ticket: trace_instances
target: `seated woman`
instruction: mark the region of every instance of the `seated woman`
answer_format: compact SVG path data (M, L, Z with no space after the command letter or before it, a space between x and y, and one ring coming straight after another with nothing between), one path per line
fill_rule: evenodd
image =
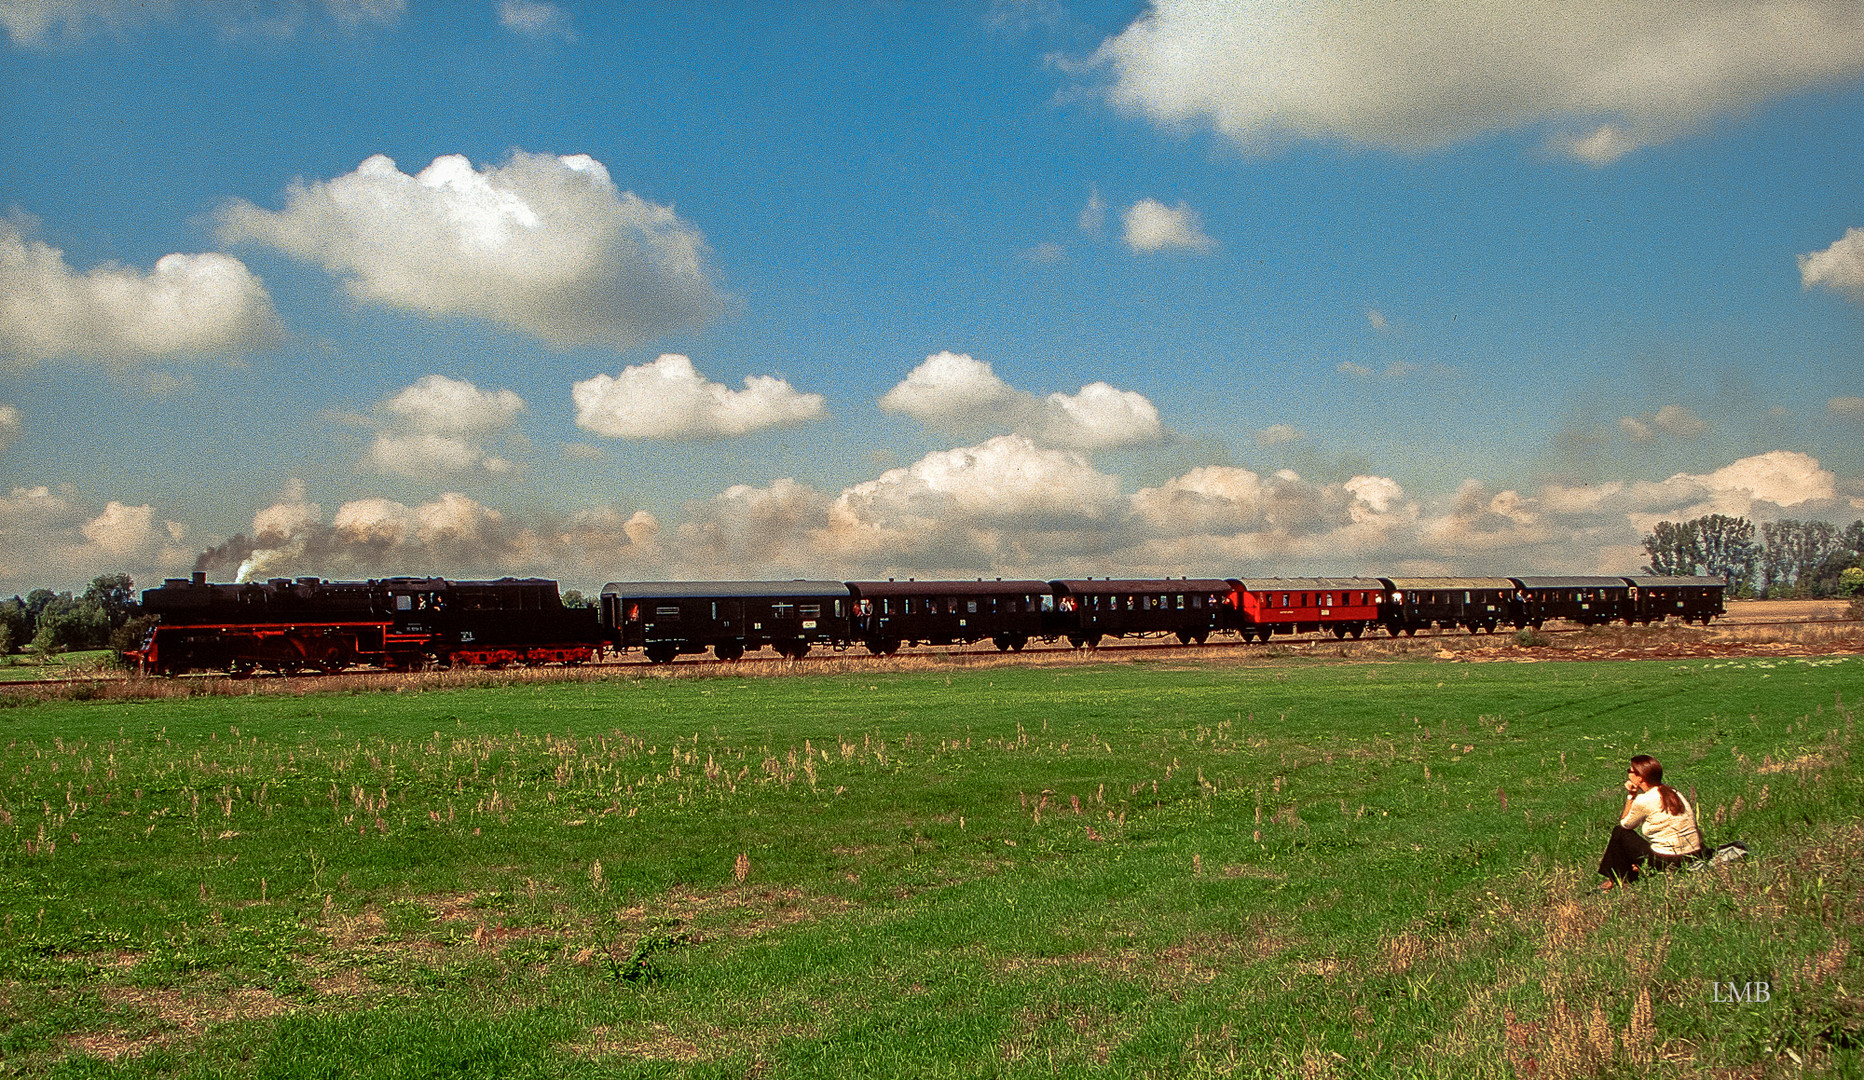
M1630 760L1625 787L1627 794L1619 825L1614 828L1598 869L1605 879L1600 889L1611 889L1620 882L1635 881L1642 866L1664 871L1702 853L1702 845L1693 808L1676 790L1662 783L1662 766L1656 758L1640 754Z

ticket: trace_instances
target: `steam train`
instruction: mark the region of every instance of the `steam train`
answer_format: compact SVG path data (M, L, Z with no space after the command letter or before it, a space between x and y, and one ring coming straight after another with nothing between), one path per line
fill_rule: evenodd
M1585 624L1708 621L1724 612L1724 580L1717 577L1311 578L1163 579L616 582L603 587L597 608L565 608L554 580L505 578L486 582L404 577L354 582L277 578L266 582L215 584L200 573L143 592L143 611L156 621L131 659L144 673L172 675L190 671L328 673L360 665L394 670L551 664L577 665L636 649L653 664L707 652L726 662L766 648L795 659L818 647L889 655L908 645L965 645L989 641L1002 651L1021 651L1031 640L1094 647L1107 638L1170 638L1199 645L1216 633L1263 643L1278 635L1329 633L1340 640L1380 629L1395 637L1434 629L1492 633L1504 625L1520 629L1560 619Z

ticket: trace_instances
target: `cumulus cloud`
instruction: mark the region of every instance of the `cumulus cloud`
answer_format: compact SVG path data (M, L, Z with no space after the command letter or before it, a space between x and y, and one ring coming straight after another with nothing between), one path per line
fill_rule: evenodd
M1844 236L1825 249L1800 256L1799 263L1803 286L1807 288L1822 285L1858 300L1864 300L1864 229L1849 228Z
M766 428L798 425L826 415L823 395L799 392L784 379L761 375L745 377L742 391L703 378L686 355L664 354L652 363L627 367L617 376L601 374L573 385L572 396L577 408L576 425L597 434L620 438L688 439L741 435Z
M466 474L495 477L511 474L517 467L510 461L487 452L486 440L511 426L526 405L512 390L483 391L470 382L431 374L389 397L376 408L381 424L364 463L376 471L421 478Z
M1113 73L1108 95L1114 105L1174 129L1208 127L1240 145L1260 148L1288 138L1322 139L1408 151L1429 150L1497 131L1556 129L1549 146L1598 164L1780 96L1856 77L1864 68L1864 9L1850 0L1654 0L1546 0L1502 5L1466 0L1419 5L1392 0L1324 0L1299 5L1258 0L1154 0L1150 10L1102 45L1097 56Z
M110 500L100 507L69 491L42 485L16 487L0 499L0 592L17 593L39 587L76 588L102 573L127 572L145 586L187 566L194 553L177 545L188 532L181 523L159 519L153 507Z
M293 479L274 504L255 513L251 534L241 533L196 556L193 566L217 580L248 580L305 575L340 577L430 574L462 577L536 574L592 580L644 566L658 565L664 554L659 545L660 525L649 512L604 508L522 522L457 492L413 507L378 496L345 501L326 522L320 506L306 500L302 483Z
M283 335L282 325L262 282L236 258L218 253L165 255L147 272L108 263L77 274L65 262L63 251L26 237L17 222L0 220L0 357L22 367L55 358L89 359L120 367L151 359L171 359L230 353L275 344Z
M169 20L181 16L205 20L229 35L258 34L275 37L292 35L305 23L309 8L302 0L290 0L262 5L232 5L201 0L5 0L0 3L0 25L16 45L32 47L47 45L57 40L74 40L100 33L121 34L145 22ZM371 24L394 24L405 12L406 0L325 0L317 5L339 29L352 30Z
M1164 434L1155 405L1137 392L1119 390L1102 381L1088 384L1075 394L1056 392L1041 398L1009 386L984 362L965 354L944 351L928 357L878 401L882 410L906 415L944 429L966 431L1007 428L1044 444L1083 450L1103 449L1158 441Z
M565 40L574 40L568 13L556 5L538 0L499 0L498 13L501 25L515 33L534 38L559 38Z
M23 427L20 412L16 406L9 404L0 404L0 451L4 451L21 432Z
M1176 207L1169 207L1155 199L1147 198L1138 201L1125 211L1122 218L1124 228L1123 241L1135 252L1152 252L1175 249L1182 250L1207 251L1216 246L1214 240L1203 232L1200 216L1181 201Z
M553 156L519 151L504 165L475 169L464 156L442 156L414 177L402 173L386 155L371 156L355 172L329 181L291 185L282 211L268 211L238 200L222 209L219 230L224 242L264 244L340 276L348 292L360 299L427 315L459 315L505 324L561 347L583 343L627 348L710 317L725 301L711 283L702 233L669 208L617 189L604 165L585 155Z
M1673 404L1663 406L1654 413L1644 414L1638 417L1621 417L1618 424L1626 436L1637 442L1652 442L1662 436L1684 439L1694 439L1707 431L1707 424L1685 406Z

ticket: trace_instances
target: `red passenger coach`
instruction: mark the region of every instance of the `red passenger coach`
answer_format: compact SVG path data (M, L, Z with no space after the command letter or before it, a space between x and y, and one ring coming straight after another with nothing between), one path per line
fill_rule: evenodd
M1337 638L1359 638L1368 626L1379 622L1383 590L1380 580L1367 578L1298 578L1290 579L1249 579L1242 582L1238 628L1245 640L1267 641L1272 634L1290 634L1329 631Z

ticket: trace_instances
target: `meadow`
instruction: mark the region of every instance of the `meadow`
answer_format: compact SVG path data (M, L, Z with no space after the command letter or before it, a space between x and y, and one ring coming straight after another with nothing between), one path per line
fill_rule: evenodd
M1863 1075L1864 792L1853 761L1864 657L1529 664L1306 660L1240 665L1179 658L1048 666L877 663L786 677L620 675L575 681L80 701L13 697L0 712L0 1075L317 1077L538 1076L1680 1076ZM1748 859L1600 894L1594 866L1622 799L1624 760L1651 751L1700 809L1711 842L1745 840Z

